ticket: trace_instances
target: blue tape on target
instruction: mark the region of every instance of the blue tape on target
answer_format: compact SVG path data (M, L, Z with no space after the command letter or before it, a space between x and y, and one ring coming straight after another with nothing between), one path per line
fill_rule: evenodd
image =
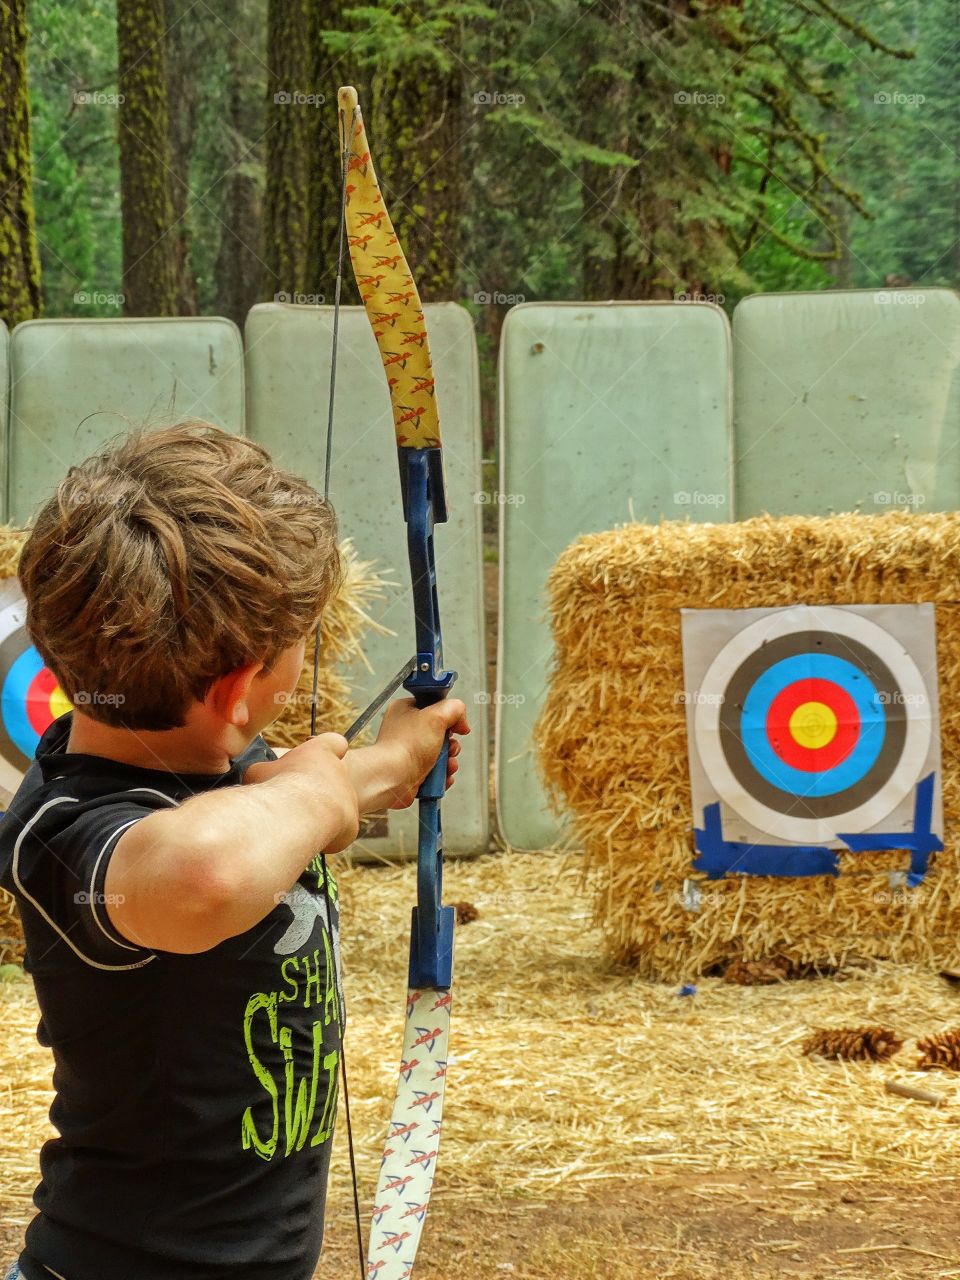
M925 877L928 867L930 854L943 849L943 844L940 838L931 832L935 776L932 772L917 785L915 795L914 820L913 831L907 832L852 834L838 833L838 837L854 852L900 849L911 852L911 865L907 877L907 885L915 888Z
M828 874L837 877L840 871L838 853L826 847L753 844L726 840L723 836L719 801L704 807L704 828L695 828L695 843L699 856L693 863L694 869L707 873L708 879L719 879L731 873L794 878ZM935 775L931 773L916 785L915 792L914 823L912 831L859 834L837 833L837 839L842 840L852 852L882 851L898 849L911 852L911 863L907 878L907 885L914 888L925 878L930 854L943 849L943 842L931 831Z
M839 875L839 858L835 851L824 847L751 844L725 840L722 833L719 801L704 807L704 829L695 828L696 847L700 855L693 863L694 869L707 873L709 879L718 879L735 872L759 876L800 877L829 874L835 876Z

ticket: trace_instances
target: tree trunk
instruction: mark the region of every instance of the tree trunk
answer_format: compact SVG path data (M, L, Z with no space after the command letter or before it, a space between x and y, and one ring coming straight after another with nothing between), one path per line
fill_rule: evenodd
M171 158L170 192L175 264L177 279L177 311L183 315L196 315L198 310L197 287L190 261L190 229L188 212L191 203L190 164L197 129L204 61L212 54L209 22L197 21L198 10L193 0L165 0L166 28L165 64Z
M460 297L459 258L463 184L461 158L463 83L461 64L455 60L455 67L447 73L429 65L407 66L377 76L373 86L371 142L387 206L424 301L450 300Z
M345 28L343 0L269 0L268 21L267 154L263 222L263 298L312 304L332 303L338 238L340 185L338 162L336 76L344 63L328 55L322 32Z
M25 0L6 0L0 7L0 154L2 158L2 197L0 201L0 317L11 327L21 321L38 316L42 309L39 260L32 189L32 171L26 49L27 33Z
M248 311L260 296L262 264L259 254L261 211L258 184L250 169L250 138L253 132L251 116L251 98L246 77L245 43L237 33L232 31L229 45L227 74L229 79L228 111L230 130L229 170L224 182L222 207L220 213L221 239L215 267L216 305L218 313L231 319L242 328ZM259 103L256 117L259 124Z
M177 314L178 287L177 248L170 191L171 171L164 50L164 0L117 0L117 19L120 104L119 115L119 141L121 188L124 311L128 316L167 316Z
M314 81L315 55L310 46L314 0L269 0L267 44L267 146L263 236L263 298L293 302L310 294L307 249L309 242L310 199L309 194L310 151L314 136L315 116L322 108L309 101L319 93Z

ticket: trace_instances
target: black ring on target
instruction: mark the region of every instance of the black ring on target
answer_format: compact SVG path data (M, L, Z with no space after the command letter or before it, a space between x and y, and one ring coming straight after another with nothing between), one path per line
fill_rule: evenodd
M742 716L748 694L759 678L779 661L818 653L841 660L859 669L874 691L881 709L904 705L900 687L885 663L865 645L850 637L822 631L794 632L765 642L742 662L730 679L724 692L719 717L720 748L734 777L746 793L770 809L794 817L824 819L848 812L871 798L890 780L901 758L907 733L906 717L886 715L882 744L873 765L847 788L827 795L805 795L779 788L762 776L751 762L743 743Z
M4 680L24 652L29 648L31 643L23 627L19 627L0 641L0 685ZM25 772L31 762L16 741L9 728L6 715L2 714L3 709L0 705L0 755L21 771Z

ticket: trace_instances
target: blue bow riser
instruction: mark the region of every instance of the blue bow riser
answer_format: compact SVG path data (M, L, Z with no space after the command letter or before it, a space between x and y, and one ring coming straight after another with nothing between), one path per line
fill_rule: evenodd
M434 526L447 520L441 448L416 449L400 447L398 453L415 615L416 655L414 672L404 681L404 688L412 694L418 707L425 707L445 698L456 679L456 672L444 671L434 548ZM410 988L450 989L452 980L454 908L441 906L443 857L441 801L445 791L449 746L448 740L419 790L418 865L418 898L412 916L409 979Z

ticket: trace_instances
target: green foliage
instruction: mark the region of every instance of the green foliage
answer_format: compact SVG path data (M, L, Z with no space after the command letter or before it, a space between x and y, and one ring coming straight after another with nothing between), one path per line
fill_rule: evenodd
M517 299L669 295L690 290L724 295L728 308L746 291L882 284L887 280L960 285L960 44L960 0L603 0L382 0L329 6L322 41L339 78L359 81L370 104L381 86L460 77L459 101L444 101L443 112L457 112L460 243L456 292L475 303L484 353L493 366L504 306ZM34 188L46 310L51 314L119 314L109 298L120 291L119 185L117 160L115 0L30 0L30 86L33 117ZM229 7L201 6L189 12L190 40L203 39L210 52L200 58L196 126L188 161L187 227L200 311L216 306L222 247L238 234L253 248L270 129L265 96L266 0L235 0ZM410 137L430 137L439 124L427 94L411 93ZM249 179L244 227L232 224L230 173ZM320 109L334 167L332 102ZM431 210L409 193L413 219Z
M917 0L880 6L888 29L915 44L917 56L913 64L888 68L872 82L859 75L845 126L856 141L843 160L846 170L863 191L871 221L855 223L851 229L852 279L857 285L882 285L888 274L918 285L960 287L960 4L960 0ZM874 21L875 4L867 9Z
M408 0L381 0L380 4L344 7L343 17L348 29L334 29L321 32L331 53L384 69L432 65L441 71L449 71L459 60L454 50L457 43L450 38L471 23L481 23L496 18L496 10L478 0L420 0L415 5Z
M121 284L119 172L117 150L116 14L114 0L30 0L28 54L33 132L34 181L45 309L49 315L117 316Z

